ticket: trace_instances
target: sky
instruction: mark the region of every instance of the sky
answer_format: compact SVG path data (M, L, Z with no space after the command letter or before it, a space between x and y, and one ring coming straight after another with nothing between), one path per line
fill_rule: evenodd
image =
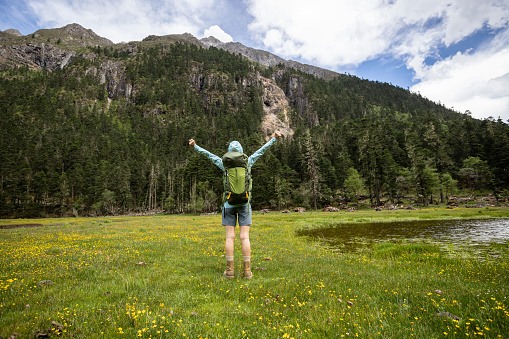
M189 33L198 38L213 36L224 42L240 42L246 46L265 50L284 58L371 80L390 83L409 90L462 113L468 112L477 119L495 118L509 122L509 0L239 0L0 0L0 30L14 28L27 35L43 28L59 28L71 23L77 23L116 43L141 40L149 35L161 35Z

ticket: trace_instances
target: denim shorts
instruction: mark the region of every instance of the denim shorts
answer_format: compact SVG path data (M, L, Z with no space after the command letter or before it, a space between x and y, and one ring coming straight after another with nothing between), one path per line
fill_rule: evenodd
M252 224L252 219L251 217L252 213L250 205L247 205L230 207L228 208L222 207L222 224L225 226L236 226L238 218L238 222L239 226L248 226Z

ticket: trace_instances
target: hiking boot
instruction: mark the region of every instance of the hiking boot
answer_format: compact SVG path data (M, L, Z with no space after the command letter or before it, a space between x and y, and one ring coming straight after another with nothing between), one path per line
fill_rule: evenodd
M244 270L242 274L240 275L245 279L250 279L254 276L253 275L250 268L250 261L244 261Z
M234 262L233 260L231 261L228 260L227 263L227 268L224 272L223 275L225 278L232 279L234 278Z

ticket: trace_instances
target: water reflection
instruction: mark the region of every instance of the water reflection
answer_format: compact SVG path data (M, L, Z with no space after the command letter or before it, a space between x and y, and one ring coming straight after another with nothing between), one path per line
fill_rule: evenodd
M325 243L327 247L348 251L354 251L365 248L377 242L412 240L424 240L449 246L450 251L450 244L481 254L497 254L499 249L509 248L509 219L483 219L481 220L430 220L382 223L344 224L332 224L328 227L313 229L305 229L298 232L299 235L307 236Z

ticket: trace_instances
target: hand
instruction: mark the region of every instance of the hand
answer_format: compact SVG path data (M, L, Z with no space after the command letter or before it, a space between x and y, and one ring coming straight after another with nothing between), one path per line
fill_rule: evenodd
M278 139L281 137L281 132L277 131L274 132L274 136L277 140Z
M196 143L194 139L190 139L189 141L189 145L193 147L197 144Z

